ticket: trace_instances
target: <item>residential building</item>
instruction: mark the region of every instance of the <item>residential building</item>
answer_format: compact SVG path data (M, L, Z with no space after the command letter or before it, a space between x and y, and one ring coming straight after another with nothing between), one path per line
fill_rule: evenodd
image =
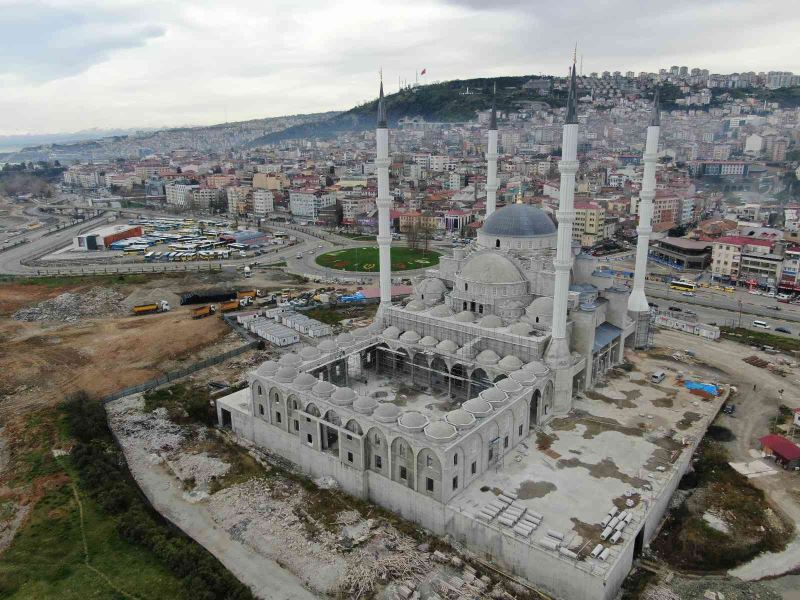
M255 188L253 191L253 214L257 217L263 218L274 211L274 195L272 190L261 188Z
M594 202L588 201L583 201L576 199L574 204L575 214L575 220L573 225L572 238L580 242L582 247L591 247L601 241L605 238L605 209L600 205Z
M253 189L248 186L231 186L224 189L227 196L227 209L229 214L234 215L244 215L253 213Z
M186 180L179 180L165 184L166 205L181 209L186 209L191 208L193 190L197 190L200 186L196 184L191 184Z
M289 191L289 203L290 211L293 216L313 220L317 219L321 210L336 203L336 194L324 190L304 189L292 190Z

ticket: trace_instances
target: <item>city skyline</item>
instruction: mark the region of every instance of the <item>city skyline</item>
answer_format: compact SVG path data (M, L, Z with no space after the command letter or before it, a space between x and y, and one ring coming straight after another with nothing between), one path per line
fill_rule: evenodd
M31 3L4 1L0 28L10 52L0 77L5 93L0 102L0 135L70 132L94 128L204 125L283 115L347 109L374 96L378 67L382 65L389 94L396 90L398 78L414 81L416 71L428 70L419 83L472 77L533 74L565 75L576 39L584 71L656 71L674 64L705 68L713 72L800 70L800 63L792 51L791 35L797 24L785 1L765 6L749 2L721 2L709 7L686 2L673 3L668 12L623 1L597 8L588 3L574 2L557 7L530 7L515 0L503 1L485 9L472 0L448 0L363 6L355 1L335 4L306 3L301 7L279 1L267 7L241 0L220 10L209 2L172 4L156 0L119 2L113 8L87 0L68 2L56 1Z

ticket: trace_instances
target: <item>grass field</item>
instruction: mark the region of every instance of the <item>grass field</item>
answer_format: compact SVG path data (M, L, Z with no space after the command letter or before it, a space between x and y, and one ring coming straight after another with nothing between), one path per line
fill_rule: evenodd
M795 352L800 351L800 340L786 336L779 335L759 330L754 330L743 328L721 327L720 328L722 338L748 345L767 345L777 349L789 352Z
M359 247L329 252L316 257L316 262L321 266L333 269L348 271L369 272L377 272L379 268L378 247ZM438 264L440 253L431 250L425 251L394 246L391 250L391 267L393 271L400 271L432 267Z

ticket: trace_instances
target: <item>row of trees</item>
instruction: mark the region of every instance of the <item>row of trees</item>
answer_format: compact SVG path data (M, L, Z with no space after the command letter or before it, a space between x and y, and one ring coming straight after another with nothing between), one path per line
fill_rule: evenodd
M105 514L116 520L116 532L122 539L145 548L174 573L183 580L187 598L195 600L252 600L253 596L249 589L235 578L216 558L164 519L146 502L127 468L124 455L115 443L107 424L105 411L100 402L81 392L70 396L62 405L69 433L78 441L70 456L79 475L80 486L99 506Z

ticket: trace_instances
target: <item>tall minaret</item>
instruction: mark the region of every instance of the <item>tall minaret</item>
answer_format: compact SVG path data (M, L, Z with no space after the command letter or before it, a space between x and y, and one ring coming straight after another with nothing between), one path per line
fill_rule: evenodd
M381 78L377 117L376 140L377 151L375 164L377 173L378 187L378 194L376 202L378 210L378 232L377 241L379 249L380 288L380 300L382 309L391 305L391 249L390 212L392 201L389 189L388 128L383 86Z
M560 191L559 208L556 214L558 222L557 251L554 262L555 276L555 284L553 300L552 337L545 355L546 362L556 371L556 389L555 408L558 413L567 412L571 406L572 386L572 378L567 368L571 365L569 341L566 336L567 314L567 307L572 261L572 230L575 217L574 205L575 176L578 169L577 152L577 139L578 133L576 67L573 60L567 106L567 111L562 138L562 156L559 163L560 179Z
M492 104L488 136L487 163L486 204L486 219L496 210L496 193L498 188L497 181L497 147L498 136L496 114L496 83L493 92Z
M628 309L637 324L645 318L649 327L649 305L644 291L650 237L652 230L651 223L656 184L656 168L660 126L659 91L657 87L654 96L652 112L650 123L647 129L646 144L643 158L644 162L644 169L638 209L639 217L637 232L638 236L633 287L628 303ZM636 327L635 347L641 347L647 345L647 327Z

